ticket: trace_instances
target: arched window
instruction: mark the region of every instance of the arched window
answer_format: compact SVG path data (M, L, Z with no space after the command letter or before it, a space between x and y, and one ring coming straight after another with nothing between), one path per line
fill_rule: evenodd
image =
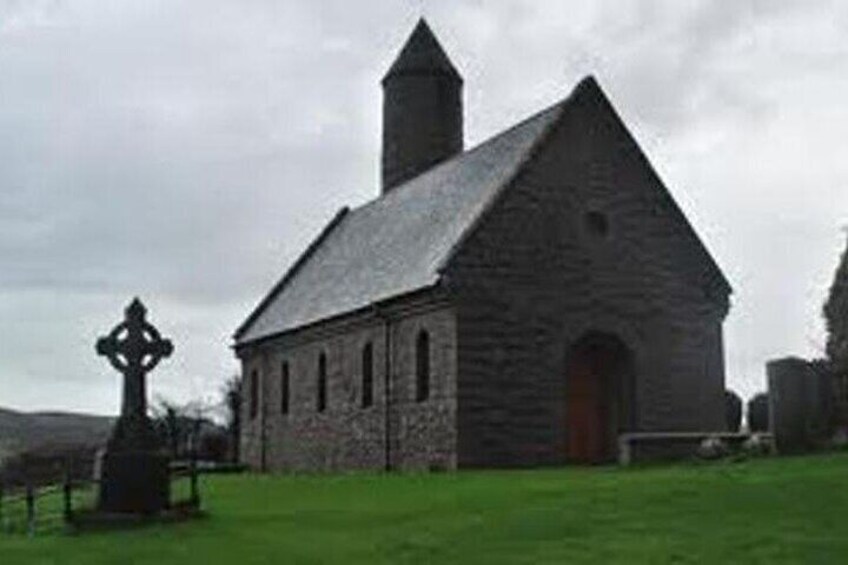
M254 370L250 373L249 384L249 413L250 419L254 419L257 415L258 411L259 379L258 371Z
M430 390L430 341L428 332L425 330L421 330L418 335L416 342L416 401L421 402L427 400Z
M322 412L325 410L327 402L327 385L326 362L326 355L322 352L319 357L318 366L317 398L317 411Z
M370 342L365 345L362 351L362 407L367 408L373 405L373 347Z
M281 413L285 415L289 413L290 397L290 389L289 366L289 362L283 362L281 368L281 392L280 405Z

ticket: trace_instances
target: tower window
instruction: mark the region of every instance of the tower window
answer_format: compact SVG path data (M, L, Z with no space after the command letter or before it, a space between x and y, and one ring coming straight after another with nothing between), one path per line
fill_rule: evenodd
M327 401L327 385L326 362L326 355L322 352L319 357L318 366L317 397L317 405L316 407L318 412L322 412L326 409Z
M370 342L365 345L362 351L362 407L367 408L373 405L373 347Z
M427 331L423 330L419 332L416 342L416 401L422 402L428 399L430 392L430 339Z

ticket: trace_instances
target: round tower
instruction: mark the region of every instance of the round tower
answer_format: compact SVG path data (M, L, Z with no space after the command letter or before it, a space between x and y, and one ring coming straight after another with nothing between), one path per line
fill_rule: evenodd
M462 79L424 19L421 19L382 81L383 92L382 189L383 193L463 150Z

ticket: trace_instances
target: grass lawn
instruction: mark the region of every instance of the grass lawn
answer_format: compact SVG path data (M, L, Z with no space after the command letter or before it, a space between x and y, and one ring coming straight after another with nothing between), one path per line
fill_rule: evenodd
M202 493L210 517L176 525L145 527L130 531L76 535L40 534L34 538L0 534L0 563L112 564L219 563L242 565L257 563L576 563L848 563L848 454L641 469L566 469L419 475L355 475L322 477L222 476L205 478Z

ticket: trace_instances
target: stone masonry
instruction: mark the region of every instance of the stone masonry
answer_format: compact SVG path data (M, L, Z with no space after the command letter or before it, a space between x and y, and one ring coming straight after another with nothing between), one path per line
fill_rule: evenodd
M427 25L418 26L385 80L384 169L386 185L378 198L355 209L341 211L237 330L235 347L245 380L242 447L243 460L254 469L275 471L406 470L534 466L612 461L617 438L627 432L723 432L724 362L722 324L729 307L730 286L596 81L588 76L565 99L467 151L462 151L461 79ZM363 351L371 346L373 404L363 405ZM434 121L437 132L430 141L411 138L417 123ZM321 357L326 360L326 408L319 410ZM429 366L429 396L419 399L418 377ZM283 366L288 368L288 407L284 408ZM429 337L429 354L420 356L422 331ZM447 81L447 94L431 86Z
M564 463L565 369L568 346L591 330L618 336L635 356L635 421L630 431L683 431L722 430L724 375L721 325L728 307L719 281L712 278L701 257L692 251L695 236L599 88L591 80L578 87L575 98L538 153L464 245L448 275L458 302L459 375L459 458L461 466L515 466ZM609 224L605 235L590 233L584 218L591 212L602 213Z
M255 370L260 378L260 408L252 419L246 402L243 407L243 458L257 468L322 471L365 469L409 469L454 468L456 464L456 375L455 318L451 307L429 305L409 310L410 304L390 309L380 315L371 312L331 325L272 340L262 345L261 352L243 360L243 375L251 375ZM421 403L415 401L414 344L418 331L427 330L431 340L431 388L429 398ZM362 408L362 350L368 342L373 345L373 405ZM316 410L318 359L322 352L326 355L328 385L326 410L320 413ZM290 401L288 414L281 413L281 372L285 362L289 363ZM389 385L392 392L387 411L386 378L387 365L393 373ZM262 435L266 438L264 456L262 452ZM386 363L387 341L391 359Z

